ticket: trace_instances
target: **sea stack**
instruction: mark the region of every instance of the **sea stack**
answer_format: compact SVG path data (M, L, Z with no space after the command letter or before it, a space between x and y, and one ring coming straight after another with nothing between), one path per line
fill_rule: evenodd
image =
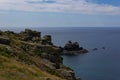
M89 50L82 48L84 47L79 46L79 43L77 42L73 42L69 40L62 49L62 55L74 55L83 53L87 53L88 51Z

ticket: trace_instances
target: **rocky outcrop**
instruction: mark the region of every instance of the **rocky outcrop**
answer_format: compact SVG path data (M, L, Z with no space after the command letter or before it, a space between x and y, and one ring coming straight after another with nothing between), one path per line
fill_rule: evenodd
M42 37L44 38L41 39L41 44L46 45L53 45L52 40L50 35L46 35Z
M21 34L19 34L21 38L21 40L26 41L27 41L40 42L41 34L41 32L33 31L29 29L24 29L26 30L19 33Z
M6 34L16 34L12 31L5 31Z
M0 36L0 44L2 44L9 45L11 41L10 40L9 38Z
M73 51L80 50L78 42L73 42L69 41L65 44L64 49L64 50L71 51Z
M83 48L84 47L80 47L78 42L76 42L68 41L62 49L62 47L58 47L62 50L62 53L60 54L65 55L73 55L77 54L86 53L88 52L88 50Z
M60 74L64 76L66 79L71 80L76 80L74 72L72 70L68 70L62 69L64 70L60 69L58 70Z
M50 35L46 35L42 37L41 36L41 32L34 31L29 29L24 29L26 30L19 33L15 33L11 31L9 31L1 32L0 37L0 44L5 47L4 51L5 50L7 49L9 54L7 54L11 56L16 60L25 63L29 65L33 65L44 71L45 71L53 75L55 75L62 78L66 80L78 80L80 79L76 79L74 72L71 68L66 67L63 63L63 58L61 57L61 53L68 54L72 54L76 52L76 51L80 53L85 53L85 49L81 48L77 42L74 42L74 43L70 41L63 47L65 48L55 46L52 42L52 39Z

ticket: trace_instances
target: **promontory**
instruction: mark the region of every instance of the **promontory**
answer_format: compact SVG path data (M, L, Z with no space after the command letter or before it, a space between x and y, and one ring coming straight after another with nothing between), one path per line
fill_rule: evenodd
M18 33L16 33L12 31L1 31L0 29L0 80L80 80L80 78L77 79L75 76L74 71L70 68L64 65L63 63L63 59L61 56L62 53L66 54L65 51L68 53L72 47L69 46L72 44L79 47L73 47L78 51L83 51L83 48L78 46L78 43L74 43L69 42L69 44L67 43L65 47L61 49L61 48L53 44L52 41L51 35L46 35L42 37L41 36L41 32L36 31L29 29L25 29L25 30Z

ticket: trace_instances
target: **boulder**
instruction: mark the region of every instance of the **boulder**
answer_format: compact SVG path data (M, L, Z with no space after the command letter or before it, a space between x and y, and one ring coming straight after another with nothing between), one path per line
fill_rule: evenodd
M74 72L71 70L59 69L58 71L62 76L68 80L76 80Z
M10 53L14 53L15 52L12 47L8 46L6 47L7 49Z
M47 35L43 36L43 38L41 40L41 44L46 45L53 45L51 37L51 35Z
M9 45L11 41L10 40L9 38L4 37L0 36L0 44L2 44Z
M36 39L38 42L38 37L40 40L41 36L41 32L33 31L29 29L25 29L25 31L20 32L20 37L21 35L22 40L27 41L32 41L32 39L35 43Z

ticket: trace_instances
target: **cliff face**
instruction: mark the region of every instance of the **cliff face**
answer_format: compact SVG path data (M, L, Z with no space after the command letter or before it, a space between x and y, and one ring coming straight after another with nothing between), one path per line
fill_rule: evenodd
M52 40L50 35L47 35L43 37L41 37L41 32L33 31L29 29L26 29L26 30L19 33L15 33L11 31L4 31L6 32L0 31L0 60L2 60L1 57L7 59L7 60L11 60L11 58L13 62L10 63L13 64L14 62L15 61L19 66L21 69L21 63L28 66L26 68L30 69L32 65L33 66L39 70L37 71L36 74L40 72L39 71L42 73L46 72L49 76L43 74L45 76L43 77L48 77L44 79L39 79L42 80L63 80L61 79L70 80L77 80L74 75L74 74L73 70L68 67L64 66L63 64L63 60L61 56L61 49L54 45L53 46ZM41 75L40 74L33 80L37 80L37 77L40 77L42 74ZM30 76L26 73L24 73L24 76ZM14 69L14 68L9 71L9 72L13 71ZM11 75L8 77L12 77L15 75ZM4 69L0 69L3 71L4 71ZM8 80L10 79L6 79L4 80ZM21 79L17 79L15 80L19 80ZM34 76L35 75L31 76L34 77ZM34 69L33 72L35 71ZM2 74L1 72L0 74ZM4 76L3 78L5 78ZM24 80L23 78L22 80ZM17 70L16 71L17 73ZM18 72L19 74L19 71Z

